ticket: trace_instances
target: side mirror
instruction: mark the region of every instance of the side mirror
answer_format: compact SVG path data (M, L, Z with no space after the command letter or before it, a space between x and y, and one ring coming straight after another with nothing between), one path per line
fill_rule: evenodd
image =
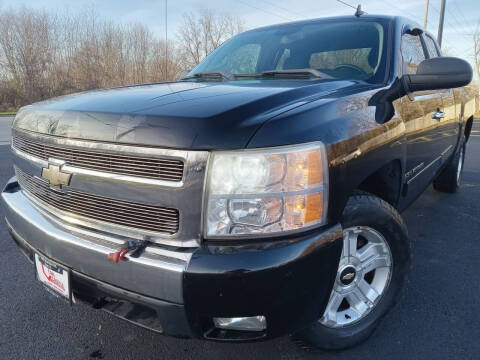
M472 81L473 73L472 68L468 62L462 59L453 57L438 57L436 58L428 59L421 62L419 66L416 74L406 75L403 76L403 82L407 93L419 91L443 89L456 88L468 85Z

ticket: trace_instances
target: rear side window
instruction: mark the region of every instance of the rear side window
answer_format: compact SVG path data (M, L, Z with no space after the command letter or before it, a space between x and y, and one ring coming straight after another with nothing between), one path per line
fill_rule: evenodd
M440 56L438 52L437 48L434 41L431 37L427 35L427 36L424 37L426 46L429 56L429 58L433 58L438 57Z
M420 37L408 34L402 36L401 50L403 59L404 73L409 74L414 74L417 72L418 66L422 61L426 59Z

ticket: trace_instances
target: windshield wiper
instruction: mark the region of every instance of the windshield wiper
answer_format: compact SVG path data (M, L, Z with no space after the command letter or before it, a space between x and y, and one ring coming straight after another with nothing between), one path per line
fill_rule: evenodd
M245 74L232 74L227 72L221 71L202 72L193 74L193 75L181 78L181 80L186 80L197 79L201 80L230 81L240 78L255 78L298 79L331 79L331 76L328 75L315 69L307 68L305 69L272 70L259 73Z
M234 76L237 78L241 77L260 78L267 78L290 79L331 79L331 76L328 75L315 69L305 68L307 69L299 69L277 70L271 70L256 74L238 74Z
M193 75L182 78L180 79L182 80L197 79L210 79L220 81L225 80L229 81L234 80L234 76L232 74L222 71L213 71L209 72L202 72L193 74Z

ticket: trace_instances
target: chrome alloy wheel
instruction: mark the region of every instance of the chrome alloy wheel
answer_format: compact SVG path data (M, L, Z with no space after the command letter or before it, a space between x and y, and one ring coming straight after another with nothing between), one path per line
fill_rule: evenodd
M343 248L335 281L331 295L324 314L319 321L322 325L333 328L343 327L356 323L367 315L378 303L382 295L386 290L390 282L392 267L392 257L389 245L383 236L374 229L367 227L352 227L343 230Z
M459 185L460 183L463 166L464 160L463 162L464 152L463 146L460 150L459 160L457 168L457 184Z

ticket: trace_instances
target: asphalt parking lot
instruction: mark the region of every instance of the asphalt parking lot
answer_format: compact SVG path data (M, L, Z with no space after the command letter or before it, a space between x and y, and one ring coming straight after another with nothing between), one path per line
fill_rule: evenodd
M10 143L10 135L11 131L10 128L13 117L9 116L0 116L0 145L6 145Z
M384 321L371 339L356 348L342 352L313 352L300 349L287 337L255 344L228 344L176 339L163 337L82 305L71 307L59 300L50 297L34 279L33 267L23 256L8 236L1 212L0 231L0 359L82 359L91 358L120 359L354 359L478 359L480 351L480 283L478 271L480 263L480 121L476 121L468 148L462 189L455 195L437 193L431 187L404 214L413 244L413 271L404 299ZM9 145L0 145L0 184L4 184L13 173ZM8 143L8 118L0 118L0 144Z

